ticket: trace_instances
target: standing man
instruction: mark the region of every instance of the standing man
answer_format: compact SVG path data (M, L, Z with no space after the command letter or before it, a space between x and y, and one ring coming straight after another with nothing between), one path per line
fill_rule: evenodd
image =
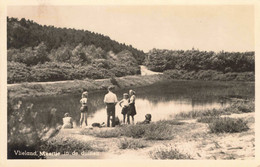
M115 127L115 106L117 103L117 98L116 93L115 95L112 91L114 90L114 86L109 86L108 89L108 93L105 95L104 100L105 105L106 103L107 117L107 127L110 127L110 116L112 116L112 127Z

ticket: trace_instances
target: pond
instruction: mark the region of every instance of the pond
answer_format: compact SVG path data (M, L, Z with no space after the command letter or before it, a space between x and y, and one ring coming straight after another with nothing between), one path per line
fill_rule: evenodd
M216 108L217 109L224 107L230 104L229 99L230 97L237 98L243 97L248 98L254 97L254 82L228 82L206 81L172 81L170 82L164 82L144 87L133 88L136 92L136 105L137 115L134 117L136 122L144 120L146 114L148 113L152 114L152 121L156 121L164 119L172 119L176 113L193 111L198 110L204 110ZM80 113L79 109L80 105L79 101L81 97L81 94L71 94L69 95L60 95L48 97L35 97L25 98L22 103L26 104L33 103L34 105L33 111L38 113L37 117L40 122L44 124L49 124L54 118L58 124L62 124L62 120L64 113L68 112L74 120L74 125L79 126ZM89 107L88 122L90 126L94 122L100 122L98 123L106 122L106 112L105 105L103 102L104 96L108 91L96 91L94 92L89 92ZM122 89L114 91L120 101L124 92L128 92L129 89ZM116 115L122 120L121 108L117 103L116 110ZM53 115L50 111L52 108L56 108L57 112Z

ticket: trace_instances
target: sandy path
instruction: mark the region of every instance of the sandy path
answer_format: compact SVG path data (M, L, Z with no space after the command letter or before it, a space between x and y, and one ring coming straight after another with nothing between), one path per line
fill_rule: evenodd
M161 74L163 73L157 72L156 72L149 70L148 69L146 66L141 65L140 67L141 73L142 76L147 75L154 75Z

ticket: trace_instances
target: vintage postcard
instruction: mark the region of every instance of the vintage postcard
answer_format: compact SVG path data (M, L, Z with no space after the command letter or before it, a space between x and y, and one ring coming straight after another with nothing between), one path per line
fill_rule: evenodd
M259 27L259 1L141 1L74 1L13 1L1 2L1 123L1 157L3 166L25 166L29 164L47 166L55 164L64 166L79 165L99 166L103 165L150 166L167 165L187 166L191 165L206 166L259 166L259 121L257 111L257 69L257 62Z

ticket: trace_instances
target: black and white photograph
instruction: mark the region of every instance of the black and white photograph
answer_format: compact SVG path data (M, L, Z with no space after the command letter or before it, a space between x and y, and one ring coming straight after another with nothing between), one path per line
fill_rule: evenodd
M106 3L60 4L42 1L35 1L31 4L9 2L5 7L6 14L0 19L6 28L4 44L6 48L5 65L6 76L4 86L6 104L0 109L7 114L1 119L6 120L6 155L1 155L8 160L34 159L49 160L148 160L155 162L162 160L173 162L177 160L209 160L214 162L218 160L227 160L233 162L237 160L248 160L254 162L256 158L256 104L255 99L257 86L255 82L256 66L256 5L252 3L217 3L213 4L207 3L188 4L182 3L157 4L141 3Z

